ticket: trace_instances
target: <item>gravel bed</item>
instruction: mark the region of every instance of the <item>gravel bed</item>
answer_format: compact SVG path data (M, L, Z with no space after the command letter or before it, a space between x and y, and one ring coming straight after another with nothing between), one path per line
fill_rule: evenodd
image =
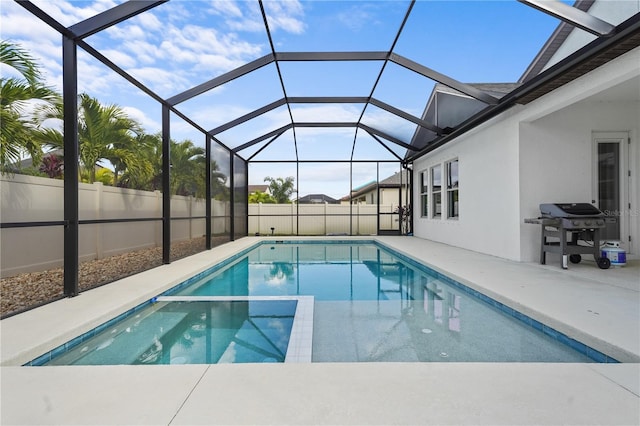
M63 267L40 272L24 273L11 277L0 279L0 316L4 317L63 297ZM81 263L79 267L79 286L81 291L95 287L162 265L162 249L158 247L131 252ZM173 244L171 250L171 259L176 260L205 250L205 237ZM225 236L218 241L213 241L214 247L229 240Z

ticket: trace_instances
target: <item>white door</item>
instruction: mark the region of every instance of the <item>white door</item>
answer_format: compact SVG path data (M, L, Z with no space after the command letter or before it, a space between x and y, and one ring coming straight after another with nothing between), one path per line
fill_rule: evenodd
M606 227L601 234L601 241L613 240L620 241L625 250L630 251L630 238L629 215L625 213L629 211L629 180L631 175L629 165L629 132L624 132L593 133L594 149L593 198L592 202L605 214Z

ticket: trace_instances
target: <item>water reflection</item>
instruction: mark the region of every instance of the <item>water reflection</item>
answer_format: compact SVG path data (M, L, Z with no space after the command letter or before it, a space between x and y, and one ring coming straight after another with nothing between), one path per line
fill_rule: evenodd
M254 296L295 295L314 296L313 361L452 361L589 362L588 358L510 316L506 316L488 304L451 285L439 275L414 266L373 244L277 244L260 246L231 268L193 287L183 294L206 295L247 295Z
M50 362L51 365L168 364L207 364L229 362L284 362L297 302L286 300L282 301L237 301L159 302L145 313L129 319L101 333L77 348L66 353Z

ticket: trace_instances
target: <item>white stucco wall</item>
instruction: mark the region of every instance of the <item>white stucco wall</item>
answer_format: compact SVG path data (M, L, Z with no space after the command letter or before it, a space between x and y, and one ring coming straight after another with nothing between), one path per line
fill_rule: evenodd
M414 162L414 234L419 237L514 260L537 261L539 253L539 227L523 223L524 217L538 217L540 202L591 202L593 195L593 132L626 131L631 137L630 155L631 185L630 231L633 240L640 241L640 184L640 83L640 47L527 105L517 106L439 149ZM420 218L420 173L434 164L452 159L459 158L460 192L460 220Z
M629 148L630 184L630 201L632 205L627 218L632 241L640 241L640 218L638 214L640 171L640 62L640 48L636 48L586 75L527 105L517 117L520 128L520 197L521 219L538 215L538 203L561 201L590 202L594 199L593 176L594 153L593 132L628 132L631 142ZM521 260L538 260L539 240L539 228L522 223ZM627 245L626 249L631 253L638 254L638 246Z
M415 162L414 167L414 235L420 237L502 257L512 259L519 259L518 191L518 127L516 122L509 118L514 112L508 112L498 120L493 120ZM443 218L431 219L420 217L420 173L438 163L442 163L457 158L459 162L459 219L447 219L443 213ZM446 197L443 192L443 204L446 204Z
M522 218L539 215L539 204L545 202L582 202L591 203L593 199L593 165L595 161L592 137L593 132L604 131L630 131L632 138L636 133L640 111L637 103L590 102L584 101L530 123L521 123L520 145L520 201ZM539 228L522 224L522 260L537 260L539 247Z

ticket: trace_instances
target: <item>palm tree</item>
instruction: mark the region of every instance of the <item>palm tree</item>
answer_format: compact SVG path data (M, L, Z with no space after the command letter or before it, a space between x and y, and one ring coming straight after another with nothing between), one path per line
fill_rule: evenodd
M227 177L224 173L220 172L219 167L216 161L212 159L211 164L211 195L212 199L216 199L222 201L229 201L230 190L228 186L226 185L227 181Z
M93 183L96 177L95 170L102 160L108 160L116 167L131 169L145 173L151 173L151 165L137 154L132 140L135 135L141 133L141 126L134 120L129 118L120 107L113 105L102 106L98 100L86 94L80 94L80 114L78 127L79 141L79 158L82 165L89 173L89 182ZM111 160L117 161L115 165Z
M206 161L204 148L195 146L191 140L178 141L170 140L170 149L171 166L170 175L170 188L172 194L183 195L194 195L199 198L205 198L205 183ZM143 188L153 190L162 190L162 143L160 134L143 136L150 140L147 153L155 171L150 181ZM216 161L212 159L211 166L211 198L221 200L229 200L229 189L226 184L227 176L219 171L219 167Z
M269 186L272 196L276 201L276 203L281 204L290 203L290 197L295 190L294 185L294 177L280 178L265 177L264 182L269 182Z
M118 105L103 105L96 99L84 93L79 95L79 119L78 128L79 150L79 160L82 166L88 182L92 183L96 181L96 168L105 160L109 161L114 167L114 185L118 183L118 177L126 171L140 180L149 179L153 173L153 167L147 156L139 154L142 148L138 145L138 135L143 134L141 125L129 117ZM58 130L50 128L38 129L37 138L47 145L57 148L64 148L63 134ZM49 118L62 118L62 104L58 103L53 107L40 110L42 119Z
M205 152L204 148L195 146L191 140L185 140L180 143L176 143L171 140L170 153L171 164L170 181L171 193L179 195L195 195L204 199L205 187Z
M149 166L149 173L136 173L136 169L125 169L117 181L117 185L129 188L145 190L160 190L162 185L161 173L162 167L162 142L160 134L155 134L139 133L134 138L134 145L139 159L144 160Z
M60 96L42 83L39 68L29 53L16 44L6 41L0 41L0 63L10 66L19 73L22 77L0 78L0 128L0 170L4 172L10 164L18 164L24 154L30 155L33 160L34 165L40 160L42 153L42 147L37 138L33 138L33 125L29 118L29 107L38 102L56 102Z

